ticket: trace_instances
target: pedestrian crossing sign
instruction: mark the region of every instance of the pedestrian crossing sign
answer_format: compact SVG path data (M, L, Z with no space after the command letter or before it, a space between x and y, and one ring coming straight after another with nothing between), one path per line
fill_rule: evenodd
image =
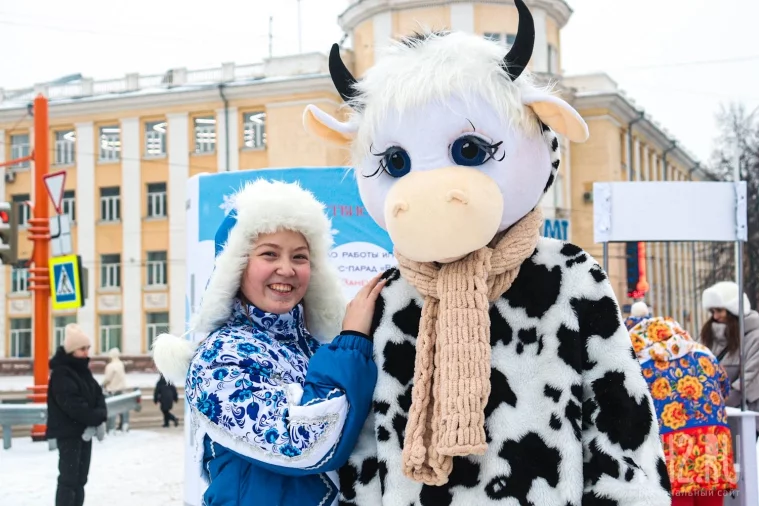
M81 272L81 258L77 255L68 255L66 256L54 257L49 260L49 271L52 302L52 306L54 310L76 309L82 306L84 301L83 292L83 286Z

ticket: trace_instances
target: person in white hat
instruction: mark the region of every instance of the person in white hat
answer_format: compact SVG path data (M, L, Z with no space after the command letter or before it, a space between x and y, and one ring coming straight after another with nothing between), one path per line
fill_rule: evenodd
M107 418L107 411L102 388L94 378L89 368L89 351L91 347L91 340L77 324L68 324L65 329L64 341L50 361L51 372L48 385L47 402L48 417L46 433L47 439L56 439L59 452L59 474L55 506L82 506L84 502L84 487L87 482L91 458L92 444L91 437L97 427L101 427Z
M711 317L701 328L700 341L712 350L728 374L732 389L726 405L739 408L741 401L740 366L741 362L740 343L743 338L745 345L745 385L748 408L753 411L759 410L759 338L759 313L753 309L747 295L743 293L744 327L744 335L740 336L739 323L739 300L738 285L731 281L723 281L715 284L704 291L702 297L703 308L711 313Z
M346 309L337 272L328 260L333 241L331 224L324 211L324 205L298 185L259 179L246 185L234 198L234 207L216 233L216 262L199 310L189 325L192 331L205 337L199 345L168 335L159 336L153 348L155 365L168 380L185 386L198 471L206 486L202 501L207 506L247 504L311 506L336 504L339 484L335 470L346 463L368 415L377 375L370 332L375 302L384 283L378 275L362 289Z

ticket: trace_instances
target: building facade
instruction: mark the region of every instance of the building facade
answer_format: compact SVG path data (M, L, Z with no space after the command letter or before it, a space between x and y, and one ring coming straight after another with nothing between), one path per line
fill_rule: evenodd
M185 321L185 183L190 176L206 172L299 166L346 165L348 151L326 146L306 134L300 124L304 106L310 102L339 117L341 101L332 85L325 54L311 53L271 59L255 65L224 64L220 68L192 71L180 68L155 76L131 74L121 79L98 81L82 78L70 82L39 85L26 90L0 91L0 162L28 155L34 144L32 122L27 106L38 92L50 98L51 171L66 171L63 211L71 219L74 249L88 270L86 306L77 311L54 312L51 324L51 351L60 343L66 323L77 321L93 338L96 355L118 345L125 355L146 355L155 336L166 330L182 333ZM696 161L679 147L672 148L671 137L648 118L629 126L640 113L607 76L564 77L561 71L561 32L572 12L564 0L533 0L529 2L537 27L532 69L542 79L555 81L557 89L588 121L591 137L585 145L562 144L564 162L552 192L544 198L545 234L573 241L600 259L600 246L593 243L591 194L593 181L700 179ZM337 20L347 35L343 59L358 78L371 65L387 40L425 28L465 30L510 45L519 20L511 0L481 2L372 0L352 2ZM686 322L695 316L696 294L689 280L696 271L688 245L670 245L667 265L664 245L648 245L650 294L645 298L658 314L666 311ZM5 287L0 312L0 358L32 357L32 302L26 268L0 267L0 287ZM32 249L24 229L31 214L26 202L33 196L30 164L0 168L0 195L18 205L20 259L29 259ZM623 245L611 245L610 274L620 303L628 304ZM632 150L628 150L628 132L632 132Z

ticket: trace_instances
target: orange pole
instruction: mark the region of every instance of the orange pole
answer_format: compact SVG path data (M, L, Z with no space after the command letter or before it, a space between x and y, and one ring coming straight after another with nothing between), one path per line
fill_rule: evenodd
M49 209L48 196L43 177L49 170L49 139L48 100L40 94L34 101L34 177L33 216L29 221L29 239L33 241L32 267L29 280L33 293L34 315L33 324L34 354L34 385L31 389L33 393L27 397L34 402L42 403L47 401L47 388L49 373L49 365L50 287L48 266L49 258ZM44 440L46 426L36 424L32 429L32 440Z
M650 287L647 278L647 271L646 248L645 243L641 242L638 245L638 254L639 276L639 281L636 288L644 294L647 293Z

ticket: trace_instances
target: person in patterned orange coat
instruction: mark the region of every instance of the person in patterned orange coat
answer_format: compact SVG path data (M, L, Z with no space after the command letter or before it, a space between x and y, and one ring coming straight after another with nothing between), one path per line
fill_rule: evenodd
M730 430L727 421L725 401L729 394L730 384L726 373L708 348L696 342L677 322L670 318L633 315L626 321L634 349L651 392L657 414L667 467L672 487L673 506L721 506L726 495L737 487Z

